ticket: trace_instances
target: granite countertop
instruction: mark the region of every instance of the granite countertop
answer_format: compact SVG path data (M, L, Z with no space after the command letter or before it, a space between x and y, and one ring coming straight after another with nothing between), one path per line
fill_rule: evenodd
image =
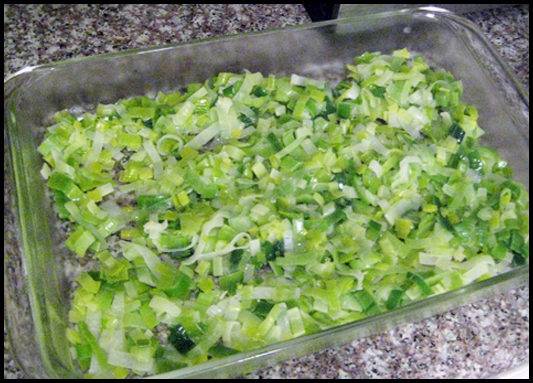
M289 361L246 375L247 378L487 378L529 362L529 285L521 288L414 323L397 327L390 331L349 343L336 349L329 349ZM264 30L312 22L302 5L294 4L272 5L4 5L4 78L26 66L39 64L71 58L223 35ZM529 90L529 5L516 5L500 9L467 14L468 18L478 24L513 70L526 89ZM4 378L24 378L23 374L16 366L10 355L4 323ZM11 231L4 212L4 233Z

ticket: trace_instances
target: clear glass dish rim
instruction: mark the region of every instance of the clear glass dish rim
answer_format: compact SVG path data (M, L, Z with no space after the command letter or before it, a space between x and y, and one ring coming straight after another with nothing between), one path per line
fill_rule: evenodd
M515 88L519 93L527 106L529 107L529 95L507 63L502 59L488 39L474 23L463 17L458 15L451 11L446 9L434 6L425 6L427 7L409 8L366 15L349 17L288 27L275 28L265 31L255 31L238 34L210 37L196 40L172 43L161 46L155 46L131 49L118 52L105 53L56 61L48 63L31 66L27 66L7 76L4 80L4 86L12 80L26 73L41 70L51 69L80 62L98 60L119 57L134 56L140 54L145 54L153 52L174 49L178 49L183 46L190 46L213 42L219 40L233 40L253 35L264 35L273 34L289 30L294 30L317 29L324 26L346 24L379 18L412 15L426 13L426 15L437 14L442 17L448 17L475 34L483 43L484 48L488 49L492 55L491 59L494 59L505 71L506 76L513 81Z
M490 296L529 284L529 264L485 280L472 283L459 289L425 299L369 318L324 330L317 333L274 344L226 358L150 377L148 378L180 378L195 377L222 372L233 366L274 357L285 351L289 351L299 345L311 346L313 341L318 341L331 337L340 339L343 334L355 332L359 329L366 329L365 337L402 324L412 323ZM529 110L529 95L508 65L499 55L487 38L472 22L447 10L436 7L421 7L340 19L283 28L277 28L266 31L252 32L242 34L222 36L152 47L133 49L125 51L76 58L26 67L4 78L4 103L6 111L6 92L14 80L30 72L53 70L77 63L137 55L166 50L179 49L184 46L198 45L220 40L234 40L253 35L268 35L290 30L318 29L325 26L355 23L380 18L393 18L397 16L409 16L435 13L440 17L447 18L472 32L483 43L483 47L491 53L490 59L496 62L506 77L512 84ZM294 356L299 356L323 349L324 346L308 347L308 351ZM417 314L423 309L429 308L433 309L430 313L421 317ZM343 336L344 342L336 341L338 345L349 342ZM8 329L8 339L11 344L13 341ZM16 195L17 185L11 185ZM278 361L288 358L278 356ZM362 337L350 337L351 341ZM6 304L4 300L4 311L6 316Z

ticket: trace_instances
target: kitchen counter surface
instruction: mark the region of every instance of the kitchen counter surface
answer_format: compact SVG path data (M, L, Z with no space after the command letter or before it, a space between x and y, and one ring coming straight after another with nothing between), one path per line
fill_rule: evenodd
M521 288L414 323L397 327L390 331L349 343L336 349L329 349L303 357L283 362L271 367L247 374L245 378L482 378L491 377L529 362L529 285ZM26 66L79 57L203 38L283 27L312 22L301 5L282 5L23 5L4 5L4 78ZM495 10L472 13L466 16L478 25L512 68L523 85L529 92L529 5L518 5ZM4 323L4 379L23 378L23 374L11 359ZM4 203L4 235L12 230L6 218L7 209Z

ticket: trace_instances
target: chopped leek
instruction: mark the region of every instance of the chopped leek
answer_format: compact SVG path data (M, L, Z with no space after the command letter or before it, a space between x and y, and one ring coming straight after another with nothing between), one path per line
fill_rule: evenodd
M171 344L176 350L182 354L186 354L197 345L190 339L185 330L182 326L178 324L172 328L171 332L168 339Z
M89 376L103 378L153 374L202 363L380 313L485 278L529 262L529 194L523 186L511 179L512 170L495 150L478 145L483 133L476 109L462 101L463 84L445 70L433 69L422 59L402 49L391 54L365 53L347 67L347 77L335 87L323 81L295 75L290 77L224 73L180 91L157 94L156 98L134 97L77 117L60 111L38 150L46 162L41 171L54 197L59 217L70 223L66 247L80 257L94 257L100 268L79 275L70 312L72 353Z

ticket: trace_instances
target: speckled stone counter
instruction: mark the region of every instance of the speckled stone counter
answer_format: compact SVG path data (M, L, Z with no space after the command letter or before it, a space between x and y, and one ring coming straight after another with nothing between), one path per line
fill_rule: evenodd
M390 331L349 343L336 349L329 349L303 357L283 362L263 370L247 374L246 378L483 378L490 377L529 361L529 285L519 289L468 305L416 323L400 326ZM264 30L312 22L301 5L283 5L41 5L4 5L4 77L26 66L97 54L223 35ZM470 14L466 16L479 25L514 71L527 90L529 90L529 5L522 5ZM4 378L24 378L11 358L4 324ZM4 235L12 230L6 218L7 207L4 206Z

